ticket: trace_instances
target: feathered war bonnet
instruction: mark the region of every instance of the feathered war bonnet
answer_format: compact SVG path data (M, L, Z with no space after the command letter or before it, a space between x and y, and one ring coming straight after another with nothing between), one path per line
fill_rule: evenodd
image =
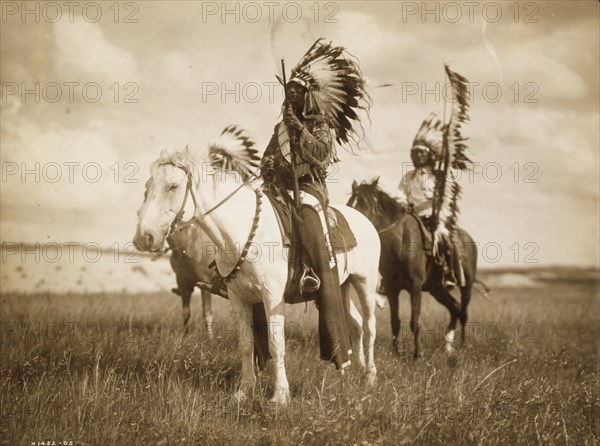
M289 82L295 82L306 88L304 118L318 119L323 117L327 120L335 135L335 139L341 146L348 145L351 150L357 148L364 135L358 114L362 109L368 115L371 104L371 99L365 89L365 80L362 74L358 61L341 46L334 46L330 43L323 43L322 37L316 41L292 70Z
M229 125L224 129L216 140L209 144L208 149L208 160L213 167L236 172L240 174L243 181L247 180L253 176L259 168L260 158L256 149L254 140L249 136L245 130L234 125Z
M433 161L438 161L441 157L442 153L443 135L445 128L437 113L430 113L422 123L413 141L411 150L421 149L431 153Z

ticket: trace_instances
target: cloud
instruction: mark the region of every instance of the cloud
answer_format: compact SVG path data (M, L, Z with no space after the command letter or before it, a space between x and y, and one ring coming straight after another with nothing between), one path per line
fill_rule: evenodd
M559 3L541 3L537 24L513 23L509 17L487 27L486 36L498 55L503 78L499 74L495 60L483 44L481 18L456 24L416 20L402 21L401 2L340 3L333 23L325 23L323 13L316 22L309 7L303 7L304 19L297 23L260 21L252 23L213 16L203 21L202 5L188 2L175 9L151 2L140 7L138 24L88 23L80 19L26 27L13 25L2 28L2 78L18 82L99 82L105 94L100 102L90 103L79 96L71 103L63 98L59 103L24 102L16 94L1 104L2 163L63 165L63 178L56 182L14 182L14 175L2 185L2 238L32 241L39 237L66 240L130 240L150 164L163 148L203 147L228 124L242 125L252 133L260 150L266 145L279 114L280 97L269 100L264 82L273 82L283 56L289 70L317 36L345 46L357 57L371 85L391 83L391 87L369 89L374 102L365 141L370 150L356 156L343 152L330 187L332 202L346 202L352 180L370 179L378 175L394 189L409 163L409 146L422 120L432 111L444 110L442 98L434 89L444 86L443 61L477 83L470 122L463 128L478 166L472 181L465 181L461 220L478 240L500 242L507 254L512 243L535 242L540 246L541 261L597 264L598 156L598 33L592 10L580 7L567 11ZM255 82L263 87L261 99L253 103L240 95L202 97L207 81L229 89ZM114 102L109 86L128 81L136 82L138 103ZM97 183L82 180L82 165L93 162L101 165L102 177ZM485 99L482 87L496 81L503 95L496 103ZM126 162L135 163L137 183L124 183ZM68 182L64 162L78 162L76 182ZM524 102L527 81L536 84L535 102ZM489 180L495 162L503 172L497 183ZM408 83L420 89L415 95L405 95ZM572 228L579 234L589 234L586 245ZM121 180L114 180L116 162ZM539 182L524 183L526 176Z
M106 81L127 80L134 80L138 78L134 56L130 53L112 44L106 37L101 27L86 21L80 17L75 17L73 23L66 20L58 21L53 27L56 49L54 69L60 79L74 80L87 79Z

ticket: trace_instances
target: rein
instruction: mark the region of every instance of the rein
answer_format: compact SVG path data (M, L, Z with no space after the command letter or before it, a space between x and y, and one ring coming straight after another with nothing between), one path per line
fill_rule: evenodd
M197 209L197 201L192 186L192 175L187 166L170 163L165 164L171 164L181 169L186 173L187 179L185 195L180 209L175 218L171 224L167 233L167 238L171 237L176 232L178 232L193 224L202 220L208 215L220 207L237 193L240 189L257 176L256 174L252 175L245 180L234 190L214 206L202 214L187 221L181 224L180 223L183 218L185 206L187 202L188 195L191 195L194 206L194 215Z
M388 226L383 229L379 230L378 229L378 234L382 234L392 229L400 222L403 217L401 217Z
M222 276L215 264L215 272L219 281L226 282L235 277L236 273L240 270L242 264L245 260L251 246L257 230L260 217L262 200L263 195L260 189L255 189L256 201L256 208L251 229L246 242L238 259L238 260L232 269L226 276Z
M185 206L187 202L188 195L191 195L194 206L194 215L197 209L197 201L192 186L193 181L191 172L187 166L169 163L164 164L171 164L181 169L186 173L187 179L185 195L180 209L175 218L171 224L167 233L167 238L169 238L176 232L180 231L194 223L199 222L221 206L234 196L239 190L258 175L254 174L250 176L245 180L235 189L214 206L202 214L189 220L185 223L179 224L183 217ZM236 263L232 269L226 276L222 276L215 264L215 271L217 284L227 281L235 277L236 273L241 269L241 266L245 260L251 246L257 230L260 217L263 192L259 189L254 190L256 197L256 208L250 232L240 255Z
M185 172L187 177L186 188L183 201L179 211L171 224L167 233L167 238L171 237L176 231L179 231L188 226L191 225L195 218L190 219L189 221L178 227L177 226L183 218L186 202L187 204L188 195L191 195L194 206L194 215L197 208L197 202L192 187L192 176L190 170L185 166L180 166L174 165L181 169Z

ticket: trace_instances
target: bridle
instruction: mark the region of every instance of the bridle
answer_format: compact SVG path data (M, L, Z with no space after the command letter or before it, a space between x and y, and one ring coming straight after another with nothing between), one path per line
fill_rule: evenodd
M192 185L193 183L192 174L190 170L187 166L170 162L165 162L160 165L172 165L183 170L187 175L186 188L182 204L179 211L170 226L167 232L166 238L169 239L176 233L193 224L201 221L207 216L225 203L230 199L244 186L259 175L255 174L251 175L247 178L235 189L215 205L205 212L198 216L195 216L186 222L180 224L184 214L188 196L191 195L194 206L194 216L197 209L197 202ZM226 276L222 276L215 265L215 272L218 282L226 282L235 277L236 273L240 270L242 264L245 260L253 241L257 229L260 216L263 192L259 189L255 189L256 201L256 208L251 229L246 242L236 263L230 272Z
M247 184L257 176L256 174L251 175L240 184L235 190L230 193L218 203L208 210L199 216L195 216L197 209L197 202L192 185L193 183L192 173L188 167L182 164L178 164L171 162L166 162L159 165L172 165L184 171L187 177L186 188L182 204L179 210L169 228L166 237L168 238L172 237L175 233L180 231L193 224L201 221L208 215L221 206L236 194L241 188ZM193 217L189 220L181 224L185 211L185 207L187 203L188 195L191 196L194 206Z
M197 201L192 186L192 176L188 167L183 165L179 165L172 163L162 163L165 164L169 164L179 168L185 172L187 177L186 188L182 204L175 218L169 227L166 237L170 238L174 233L182 230L193 223L196 217L191 218L190 220L180 225L179 223L182 221L188 197L190 194L194 205L193 215L195 215L197 208Z

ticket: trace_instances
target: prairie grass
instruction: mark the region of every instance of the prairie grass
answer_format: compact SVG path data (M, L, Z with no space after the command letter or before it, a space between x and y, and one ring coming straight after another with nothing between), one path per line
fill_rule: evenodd
M415 362L411 358L413 338L409 330L409 306L407 296L402 297L402 355L392 353L388 310L378 312L376 351L379 378L375 387L368 389L358 368L342 376L319 358L314 305L287 306L287 344L286 365L293 401L286 407L273 407L268 403L269 383L267 372L259 373L254 397L240 404L231 398L241 371L236 348L237 336L228 301L214 297L215 339L209 341L202 330L200 297L195 295L192 306L192 326L187 336L182 336L180 301L170 294L5 294L1 296L2 352L0 383L1 413L0 442L11 445L52 444L114 445L147 444L299 445L303 444L376 445L550 444L591 445L600 443L598 283L594 281L553 281L536 288L499 288L487 300L476 293L471 304L467 344L449 357L443 350L443 337L448 318L447 312L426 293L423 299L423 358Z

